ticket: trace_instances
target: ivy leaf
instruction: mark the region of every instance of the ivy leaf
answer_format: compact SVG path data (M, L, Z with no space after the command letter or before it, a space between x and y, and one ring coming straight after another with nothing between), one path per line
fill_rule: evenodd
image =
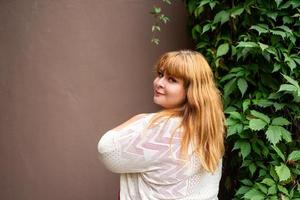
M229 12L224 10L223 10L219 12L215 15L213 22L215 24L221 22L221 24L225 23L226 22L229 20Z
M281 150L276 146L272 145L272 148L276 151L277 155L279 155L282 160L285 161L285 157Z
M204 11L204 7L202 6L198 6L194 11L194 15L196 18L200 16L200 14Z
M237 129L238 125L239 125L241 124L236 124L232 126L229 126L228 128L226 138L227 136L227 138L232 135L236 134L238 130Z
M220 3L216 1L212 1L214 2L210 2L209 5L211 9L212 10L213 10L217 3Z
M273 179L269 178L264 178L262 182L260 183L263 183L269 186L271 186L275 184L275 181Z
M245 99L247 100L244 100L242 105L243 109L243 113L244 112L248 109L251 102L250 99Z
M283 95L276 93L272 92L269 96L268 99L281 99L279 98Z
M203 6L209 3L211 0L204 0L200 2L199 6Z
M277 71L281 68L281 65L279 63L275 63L274 66L272 73L276 72Z
M248 179L244 179L239 182L243 183L245 185L249 186L253 186L253 183Z
M272 11L266 13L267 16L275 21L276 21L276 19L278 15L278 13L274 12L270 12Z
M285 104L276 103L276 101L273 105L275 109L275 111L276 111L280 110L284 108Z
M297 91L297 89L294 85L288 84L281 84L280 86L280 90L279 88L278 92L282 91L295 92Z
M260 43L258 43L262 51L263 51L269 47L269 46L265 44L258 42Z
M248 48L258 47L258 44L254 42L239 42L237 46L236 45L237 48L242 47L250 47Z
M207 24L203 26L202 33L200 34L203 34L209 30L210 28L211 30L211 24Z
M285 129L285 128L280 126L279 128L281 132L282 138L287 142L291 142L292 141L291 134L290 132Z
M289 194L288 190L284 187L280 185L277 185L278 189L278 190L287 195L289 195Z
M242 67L235 67L231 69L230 72L231 73L236 73L246 70Z
M293 85L298 89L299 89L299 85L297 81L288 76L284 74L282 74L285 79L290 83Z
M266 53L267 52L275 56L276 58L277 56L277 50L272 46L270 46L266 49ZM277 59L277 61L278 61L278 60Z
M196 46L197 51L198 50L207 46L207 42L199 42Z
M198 25L195 25L192 29L192 37L196 39L198 34L200 33L201 29L200 25L196 24Z
M293 151L293 152L289 154L288 159L289 160L297 161L300 160L300 150L297 150Z
M227 74L220 79L222 80L218 81L221 83L225 81L226 80L230 79L237 76L235 75L237 74L230 73L228 74Z
M254 105L258 105L259 107L263 107L263 108L273 105L273 102L266 99L254 99L253 102Z
M236 78L235 78L231 80L225 84L224 89L224 96L228 96L235 90L236 86Z
M236 7L232 9L231 12L230 16L234 18L237 16L242 14L244 10L244 8L242 7Z
M232 119L233 118L227 118L225 122L226 127L227 126L231 126L237 124L237 121Z
M290 67L291 71L293 71L296 67L297 66L294 60L290 57L286 56L284 61L286 62L289 67Z
M277 193L277 188L274 182L274 186L273 184L268 190L268 195L273 195ZM276 198L274 198L274 200L278 200L277 195ZM269 199L272 200L273 200L273 199Z
M278 26L278 28L283 30L288 33L292 34L293 32L290 28L284 25L280 25L282 26Z
M267 171L265 169L261 169L260 168L258 177L263 177L267 176Z
M260 190L261 191L265 194L267 194L268 189L267 188L266 186L260 183L256 183L256 184Z
M247 81L243 78L239 78L237 82L238 87L242 95L243 96L245 92L246 91L248 86Z
M270 174L275 181L277 182L279 179L274 167L271 165L270 170Z
M300 6L300 2L297 0L293 0L291 1L290 1L293 9L299 7Z
M227 53L229 49L229 44L227 43L223 43L225 44L220 45L217 50L217 57L223 56L223 55L227 54Z
M162 31L161 30L160 26L153 25L152 28L152 32L158 31Z
M258 190L254 188L250 190L246 193L245 194L243 197L247 199L251 199L255 200L253 199L257 200L261 200L265 199L265 195L261 192Z
M273 119L271 124L274 125L280 126L289 125L290 123L286 118L280 117L275 118Z
M283 0L275 0L277 7L279 7L279 6L282 1Z
M246 186L242 186L237 190L236 195L239 195L244 194L252 188L247 186Z
M157 14L161 13L161 8L159 7L155 7L154 5L152 12L151 13L153 14Z
M230 114L230 118L241 120L242 118L241 114L239 112L233 111L229 111L231 112L227 112Z
M257 168L257 166L253 163L252 162L249 166L249 170L252 176L253 176L253 175L255 172Z
M170 19L166 16L163 14L161 14L159 18L165 25Z
M251 110L250 113L254 116L264 121L268 124L270 123L270 118L266 115L260 112L253 110Z
M261 155L261 149L257 142L253 142L252 141L251 146L254 152L258 154L259 155Z
M293 21L292 17L288 16L284 16L283 19L283 24L291 24Z
M282 37L282 39L285 39L287 35L286 34L284 31L274 30L270 30L270 31L273 35L277 35Z
M189 1L187 6L188 8L189 13L192 14L194 10L195 10L197 6L197 2L195 1Z
M288 1L279 7L281 8L279 9L285 9L291 6L291 2L289 1Z
M275 166L275 170L279 178L279 181L284 181L290 178L291 175L290 170L285 164L281 163L281 165L279 166Z
M270 125L267 130L266 132L266 136L269 142L270 142L275 145L282 139L281 134L281 130L280 132L279 126L274 126Z
M153 43L157 45L158 45L160 41L159 38L152 38L151 41Z
M297 56L299 55L291 55L291 57L296 63L300 65L300 57Z
M252 119L249 121L249 125L250 129L255 131L262 130L267 124L266 122L260 119Z
M264 24L256 24L258 25L253 25L249 28L257 31L258 31L259 35L262 33L268 33L269 32L269 28L268 25Z
M169 0L164 0L162 1L170 5L171 3L171 1Z
M235 144L233 148L233 150L236 149L240 149L241 151L241 155L242 153L243 160L249 155L251 151L251 147L249 143L245 141L241 140L238 140Z

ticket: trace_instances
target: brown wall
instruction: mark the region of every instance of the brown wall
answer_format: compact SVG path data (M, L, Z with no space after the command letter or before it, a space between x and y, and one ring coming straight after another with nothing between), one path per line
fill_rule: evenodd
M149 13L154 4L161 5L161 0L43 0L0 0L0 167L0 200L115 200L119 189L118 176L106 170L97 158L97 143L102 134L135 114L149 112L154 112L158 109L152 102L152 66L160 54L166 51L190 47L185 29L186 13L182 1L175 1L172 6L165 6L164 12L171 17L171 23L162 27L161 44L158 48L150 43L153 18Z

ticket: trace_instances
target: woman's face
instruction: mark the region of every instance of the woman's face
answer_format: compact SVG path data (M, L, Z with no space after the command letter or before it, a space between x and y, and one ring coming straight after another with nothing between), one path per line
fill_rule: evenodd
M184 84L183 80L175 77L169 76L164 72L159 71L156 78L153 80L154 95L153 99L155 104L162 106L162 107L167 109L180 107L185 100L186 96L186 92L184 88Z

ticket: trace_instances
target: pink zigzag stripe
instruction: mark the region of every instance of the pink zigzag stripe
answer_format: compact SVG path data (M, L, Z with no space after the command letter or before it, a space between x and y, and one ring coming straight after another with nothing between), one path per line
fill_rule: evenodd
M164 195L165 197L168 196L168 197L172 196L173 197L172 193L169 191L165 189L167 188L164 187L162 187L158 189L158 193Z
M145 161L144 157L137 154L132 153L128 152L123 152L122 155L122 159L125 159L133 161L135 160L139 160L139 162L141 158L144 162Z
M128 144L128 148L126 149L125 150L125 151L140 155L144 155L144 149L140 147L139 148L140 139L142 138L138 137L132 142L133 143Z
M180 184L178 184L174 187L173 188L171 191L171 193L175 195L176 196L185 196L179 191L186 187L187 184L186 181L181 182Z
M178 165L174 165L174 168L170 170L169 170L163 174L161 175L168 177L174 176L178 179L176 180L180 179L183 179L187 177L188 176L183 173L185 171L186 167L187 166L180 166L180 164Z

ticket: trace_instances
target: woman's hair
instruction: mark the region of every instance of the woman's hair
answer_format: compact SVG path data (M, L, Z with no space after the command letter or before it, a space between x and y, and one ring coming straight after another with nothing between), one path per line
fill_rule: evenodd
M184 132L181 144L181 155L187 156L189 145L191 142L194 147L194 152L199 156L202 165L205 170L213 173L217 168L224 153L224 139L225 133L223 105L221 99L220 93L215 84L212 71L205 58L199 52L188 50L182 50L178 51L168 52L161 56L155 66L155 72L162 71L171 76L183 79L186 92L186 99L184 105L179 108L165 109L157 113L151 120L148 127L149 127L162 117L167 117L178 116L183 118L179 127L183 127Z

